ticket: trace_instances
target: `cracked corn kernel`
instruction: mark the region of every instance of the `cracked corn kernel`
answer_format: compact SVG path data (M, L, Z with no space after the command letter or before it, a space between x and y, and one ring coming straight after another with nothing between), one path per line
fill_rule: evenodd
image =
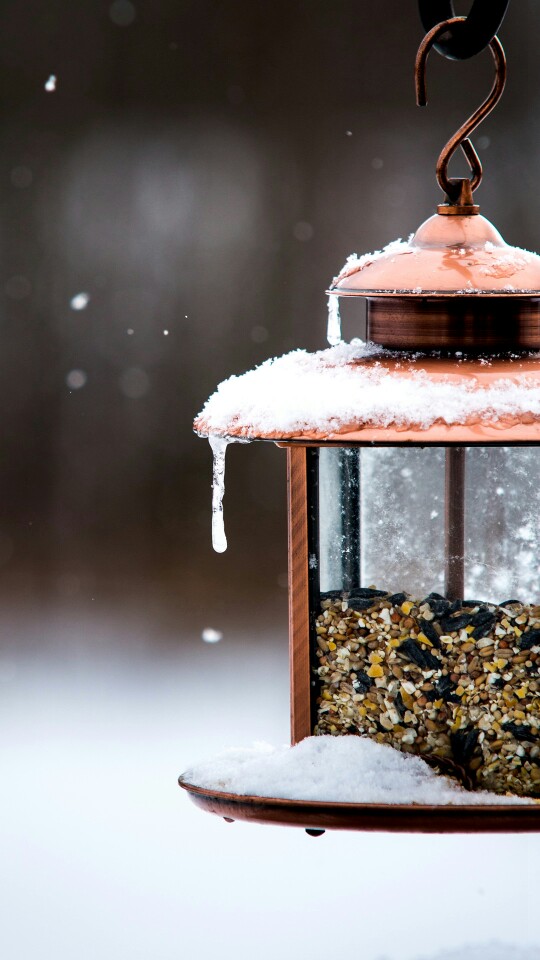
M336 643L330 640L329 642L328 640L328 646L329 650L333 651L337 649Z
M380 678L384 676L384 672L381 666L377 663L371 665L366 672L369 677L374 678Z
M414 605L413 603L409 601L404 601L406 602L402 603L401 608L402 612L407 615L409 614Z

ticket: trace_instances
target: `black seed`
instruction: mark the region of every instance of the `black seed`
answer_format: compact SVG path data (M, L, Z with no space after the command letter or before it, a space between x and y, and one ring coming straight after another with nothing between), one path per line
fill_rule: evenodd
M461 730L451 734L450 741L454 758L457 763L462 766L466 766L473 756L476 748L479 736L479 731L474 728L469 730Z
M443 676L435 686L436 699L443 699L447 702L457 703L461 702L461 698L454 693L456 686L451 680L449 676Z
M506 732L510 732L517 740L535 742L536 739L531 732L531 726L523 724L519 724L509 721L502 724L502 729Z
M502 689L504 687L505 683L505 682L502 677L499 677L494 680L491 681L490 685L498 689Z
M499 604L499 606L505 607L513 605L521 605L521 601L514 599L510 599L504 601Z
M449 613L453 614L462 609L463 605L463 601L460 599L455 599L450 605Z
M525 632L519 639L519 646L521 650L530 650L533 646L540 645L540 630L536 629Z
M384 591L378 590L371 588L355 588L352 594L349 598L349 602L354 598L358 597L363 598L373 598L388 597L388 591Z
M372 681L370 677L365 672L361 671L356 671L357 675L357 679L352 681L352 685L358 693L366 693L370 689L372 685Z
M472 633L472 638L476 640L482 639L490 633L496 621L496 617L495 614L489 611L480 611L472 617L471 622L475 628Z
M370 609L375 605L375 599L371 598L351 597L346 601L349 608L358 612Z
M423 650L415 640L409 638L400 645L398 651L405 654L411 662L415 663L424 670L435 670L439 669L441 665L440 661L427 650Z
M471 624L476 627L483 624L488 622L493 623L496 618L494 613L486 609L480 610L471 617Z
M467 599L467 600L464 599L462 604L464 608L474 607L478 606L485 611L487 608L486 604L482 601L474 600Z
M407 600L407 596L405 593L397 593L392 595L387 598L389 602L393 605L400 605Z
M394 699L394 703L399 714L401 718L403 718L407 708L403 701L402 695L399 691Z
M428 603L433 613L438 617L446 615L450 608L450 602L439 594L435 593L430 593L422 602L421 604Z
M471 621L471 616L468 614L462 614L457 616L443 618L440 622L441 627L445 633L449 633L458 631L469 625Z
M320 592L319 597L320 595L320 601L329 600L333 602L340 602L342 599L342 595L335 591L328 591L326 592Z
M423 619L424 618L418 618L418 624L421 630L424 634L432 643L438 650L441 647L439 635L431 622Z

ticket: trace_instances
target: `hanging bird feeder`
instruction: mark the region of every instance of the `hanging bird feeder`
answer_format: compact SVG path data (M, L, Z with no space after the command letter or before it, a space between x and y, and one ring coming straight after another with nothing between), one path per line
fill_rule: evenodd
M329 288L331 349L310 355L300 350L222 384L196 421L197 432L210 438L214 451L214 538L217 549L225 549L220 500L226 443L236 440L271 440L287 450L288 475L291 744L313 737L355 735L421 760L468 791L469 801L441 803L344 802L241 793L180 779L196 804L227 819L299 825L316 834L327 828L435 831L539 831L540 825L540 703L540 354L540 256L507 245L473 200L483 172L469 136L500 99L505 85L505 57L495 33L508 3L492 3L500 16L487 38L495 65L495 81L489 97L446 145L437 164L437 177L446 199L407 243L394 243L380 253L351 259ZM465 18L451 17L429 28L416 59L417 100L426 104L425 63L434 44L446 55L471 56ZM340 343L338 302L341 297L361 297L367 304L367 342ZM471 168L470 179L450 179L447 164L460 146ZM421 4L425 13L452 4Z

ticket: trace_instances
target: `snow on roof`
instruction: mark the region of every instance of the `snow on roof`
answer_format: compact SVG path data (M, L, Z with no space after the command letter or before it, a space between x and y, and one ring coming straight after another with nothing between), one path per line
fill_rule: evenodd
M472 362L458 356L448 361L396 354L359 339L314 353L297 350L275 359L269 359L253 370L222 382L207 402L194 425L200 434L251 438L264 437L285 439L308 433L339 434L368 427L406 429L410 427L425 431L434 424L504 423L514 419L528 423L540 420L540 365L538 355L493 363L489 360Z
M531 803L535 801L512 796L501 796L481 791L469 792L450 779L437 773L420 757L400 752L391 747L360 736L309 736L294 747L284 746L277 748L267 744L258 744L251 748L231 749L185 772L182 780L198 787L245 796L273 797L287 799L311 801L363 803L484 805L488 804Z

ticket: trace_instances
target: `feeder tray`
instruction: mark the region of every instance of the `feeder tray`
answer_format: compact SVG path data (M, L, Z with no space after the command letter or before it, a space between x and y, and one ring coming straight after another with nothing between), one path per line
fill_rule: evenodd
M502 805L471 806L461 805L424 805L332 803L239 795L204 789L188 783L181 776L178 782L198 808L223 818L226 822L243 821L262 824L300 827L317 834L326 830L377 831L396 833L527 833L540 831L540 807L532 804L528 806Z

